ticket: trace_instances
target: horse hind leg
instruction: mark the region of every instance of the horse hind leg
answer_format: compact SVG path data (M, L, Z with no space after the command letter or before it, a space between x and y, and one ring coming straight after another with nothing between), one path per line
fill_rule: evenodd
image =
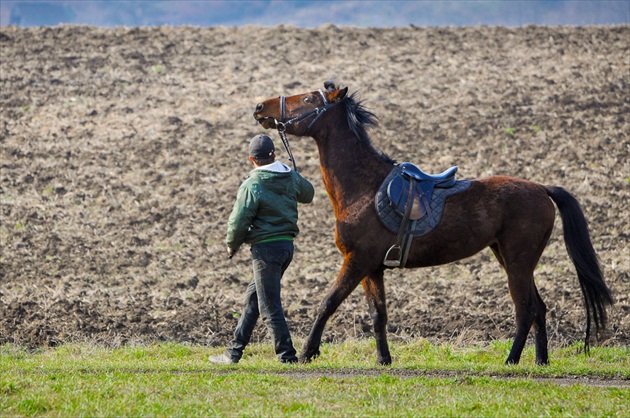
M505 249L502 249L497 242L490 246L498 261L508 274L508 281L509 289L515 308L515 314L517 330L506 364L518 364L530 330L534 320L531 297L531 288L533 285L533 271L530 275L529 269L522 269L507 263L505 256Z
M515 307L516 333L511 350L505 364L518 364L527 339L527 337L536 317L536 313L534 301L532 297L533 275L529 271L525 272L511 272L508 265L508 281L510 293Z
M549 363L548 356L548 342L546 326L546 306L541 297L535 285L534 285L536 313L534 324L535 329L536 347L536 363L539 365L546 365Z
M520 361L520 357L530 330L533 324L535 330L536 352L536 363L540 365L544 365L548 364L548 341L546 327L546 306L542 299L534 282L533 271L530 275L524 274L520 280L517 275L513 275L512 279L508 279L510 283L510 290L516 309L517 334L506 364L516 364ZM502 255L497 243L490 246L500 264L507 270L505 260Z
M377 363L381 365L391 365L391 356L388 345L387 338L387 311L383 275L382 270L377 273L369 275L361 282L363 287L366 298L368 303L370 315L373 323L374 333L376 341L377 353Z
M535 333L536 361L538 365L548 365L548 356L546 324L546 307L540 296L534 283L532 275L530 290L525 290L525 286L518 285L514 286L510 285L510 289L516 310L516 322L517 330L513 345L505 364L518 364L530 330L533 326ZM518 287L518 290L511 290Z

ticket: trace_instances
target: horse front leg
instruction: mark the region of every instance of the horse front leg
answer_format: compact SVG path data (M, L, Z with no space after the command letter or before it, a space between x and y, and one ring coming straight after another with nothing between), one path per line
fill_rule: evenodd
M377 364L382 365L391 365L391 357L387 340L387 313L385 292L383 276L383 270L369 275L361 282L365 293L369 308L370 315L372 319L377 350Z
M311 330L303 346L302 352L299 357L300 363L307 363L320 354L319 348L321 343L321 338L327 321L335 312L339 306L350 294L358 285L364 275L360 268L354 265L350 256L346 256L344 263L335 281L318 308L316 318Z

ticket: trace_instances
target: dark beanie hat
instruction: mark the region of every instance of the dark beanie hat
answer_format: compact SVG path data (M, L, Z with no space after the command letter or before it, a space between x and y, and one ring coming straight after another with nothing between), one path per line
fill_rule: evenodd
M275 150L274 144L272 140L269 136L263 134L259 134L252 138L249 148L249 152L250 156L260 159L265 159L271 157Z

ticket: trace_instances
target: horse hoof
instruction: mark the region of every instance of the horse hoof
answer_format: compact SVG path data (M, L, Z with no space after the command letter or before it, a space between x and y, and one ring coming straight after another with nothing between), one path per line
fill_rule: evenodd
M383 366L387 366L391 365L392 361L391 356L389 355L382 357L381 356L377 356L377 365Z
M298 362L304 364L309 363L313 360L311 359L317 358L320 354L320 350L318 349L314 351L307 350L303 350L302 354L298 357Z

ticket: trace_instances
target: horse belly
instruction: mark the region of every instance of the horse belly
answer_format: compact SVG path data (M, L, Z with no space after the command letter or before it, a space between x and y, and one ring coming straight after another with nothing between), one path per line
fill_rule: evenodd
M475 223L471 217L466 218L469 222L462 222L461 218L450 222L446 214L440 226L426 236L414 239L406 267L425 267L446 264L472 256L495 242L497 233L491 222L485 222Z

